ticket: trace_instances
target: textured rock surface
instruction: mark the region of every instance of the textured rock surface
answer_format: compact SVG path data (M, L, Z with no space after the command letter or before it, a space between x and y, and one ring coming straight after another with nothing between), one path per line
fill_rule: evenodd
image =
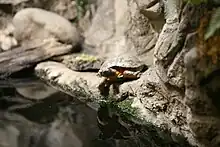
M95 102L95 99L99 99L98 94L98 89L96 88L101 81L96 75L96 73L92 73L84 72L83 73L70 70L64 65L60 63L49 61L48 62L44 62L37 65L35 69L36 71L37 76L38 76L52 86L74 97L76 97L80 100L86 103L87 103L95 109L99 108L98 107L96 102L96 106L93 106L92 102L90 105L91 100Z
M124 83L121 87L121 91L128 91L132 92L132 91L136 94L137 98L133 104L136 107L142 108L142 117L160 127L164 128L168 128L174 133L187 137L189 142L195 145L198 144L190 130L188 123L186 119L188 114L188 107L184 103L184 92L179 90L174 87L170 87L165 85L156 72L157 71L155 67L152 67L146 72L144 74L141 78L136 81L128 83Z
M178 91L182 93L182 96L177 96L176 98L179 102L179 104L173 106L179 109L181 113L175 116L174 113L169 114L169 116L174 116L174 118L182 118L183 122L188 129L191 133L195 141L195 138L198 146L210 146L210 145L215 147L219 146L219 118L219 114L217 110L216 106L213 105L213 101L207 95L207 89L202 86L200 82L204 77L202 73L210 68L213 69L213 66L211 65L204 64L206 59L202 59L200 63L197 54L195 44L196 46L197 37L196 33L192 33L198 26L199 21L204 11L202 4L196 8L192 7L192 5L187 4L183 10L181 19L180 24L174 23L177 27L173 27L169 29L169 24L165 24L163 28L165 30L159 35L163 37L167 35L167 43L163 38L160 42L160 36L155 48L155 54L156 60L155 64L159 70L158 71L162 77L164 82L171 84L173 88L177 89L180 88ZM196 19L189 20L193 15ZM169 32L174 29L174 33ZM179 127L182 125L177 123ZM213 136L209 139L208 136ZM181 109L181 105L183 106Z
M150 66L153 62L153 57L152 59L153 50L158 34L151 26L148 18L143 15L139 10L138 5L145 5L139 1L140 4L136 3L136 2L124 0L116 1L108 0L110 1L103 1L97 11L92 23L91 27L85 33L86 40L85 42L94 46L98 49L97 52L103 56L111 57L125 52L131 52L135 54L140 55L142 60L146 61Z
M217 84L218 80L218 70L215 70L215 68L211 69L210 74L207 76L210 78L204 77L204 70L208 70L211 66L209 64L203 65L205 59L200 59L195 51L196 49L195 47L190 49L185 58L186 70L186 80L185 101L186 105L190 108L190 114L187 118L190 127L195 134L196 138L200 141L207 146L210 145L214 147L218 147L220 143L219 135L220 129L219 106L218 94L219 84ZM202 80L202 85L201 83Z
M68 68L73 70L76 71L92 71L97 72L100 68L104 60L95 56L89 55L91 56L87 55L67 55L66 57L65 55L62 61L62 63L68 67Z

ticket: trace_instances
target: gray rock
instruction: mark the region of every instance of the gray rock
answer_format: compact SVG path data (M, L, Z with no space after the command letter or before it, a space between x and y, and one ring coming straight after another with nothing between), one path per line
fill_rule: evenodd
M73 55L67 56L67 57L63 59L62 63L66 65L69 68L75 71L84 71L97 72L100 68L103 62L103 59L99 58L95 56L91 55L81 54L83 55Z
M105 1L100 1L100 5L99 5L95 15L91 23L91 25L89 29L85 32L85 41L86 43L94 46L98 46L99 45L104 41L108 39L113 36L114 30L114 0L107 0Z
M54 38L60 41L68 44L72 44L73 46L77 45L80 41L80 38L78 30L66 19L63 17L55 13L41 9L37 8L26 8L16 13L13 19L13 24L15 28L13 32L14 37L19 41L23 41L24 42L30 40L35 40L39 39L41 40L50 38Z
M167 76L169 80L169 83L180 88L184 88L185 86L185 71L184 58L186 54L191 48L193 44L196 40L197 33L192 33L187 35L186 40L184 46L181 51L177 54L171 65L169 67L167 72Z
M55 88L57 88L62 91L74 97L80 98L78 99L95 109L97 109L99 105L95 102L101 99L101 97L97 95L99 94L97 86L101 81L101 79L97 76L95 75L98 73L84 72L77 72L72 70L68 68L63 64L56 62L49 61L47 62L43 62L39 64L35 67L35 71L37 76L42 78L43 79L50 85Z

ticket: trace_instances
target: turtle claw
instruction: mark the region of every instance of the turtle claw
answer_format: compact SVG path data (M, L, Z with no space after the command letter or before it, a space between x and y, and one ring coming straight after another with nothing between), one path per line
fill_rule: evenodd
M101 77L101 74L99 73L97 73L96 76Z
M135 76L138 78L142 77L141 76L141 72L137 71L136 73L135 71Z

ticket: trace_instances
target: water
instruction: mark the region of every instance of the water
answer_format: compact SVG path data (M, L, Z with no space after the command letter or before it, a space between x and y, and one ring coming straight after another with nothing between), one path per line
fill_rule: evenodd
M0 133L0 147L16 147L20 145L24 147L26 146L33 147L43 146L52 147L80 147L105 146L109 143L105 141L99 140L99 130L96 119L96 111L88 107L74 98L67 95L48 86L38 79L34 77L27 78L13 78L9 80L0 80L0 115L1 122Z

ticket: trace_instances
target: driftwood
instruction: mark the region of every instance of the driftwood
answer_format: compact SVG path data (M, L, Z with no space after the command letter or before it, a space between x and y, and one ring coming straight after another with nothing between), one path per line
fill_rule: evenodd
M59 43L52 39L47 39L49 40L45 40L40 43L31 43L27 44L24 46L18 47L11 50L0 53L0 78L4 78L8 76L25 68L28 68L42 61L55 56L62 55L69 53L72 49L72 45L67 45Z

